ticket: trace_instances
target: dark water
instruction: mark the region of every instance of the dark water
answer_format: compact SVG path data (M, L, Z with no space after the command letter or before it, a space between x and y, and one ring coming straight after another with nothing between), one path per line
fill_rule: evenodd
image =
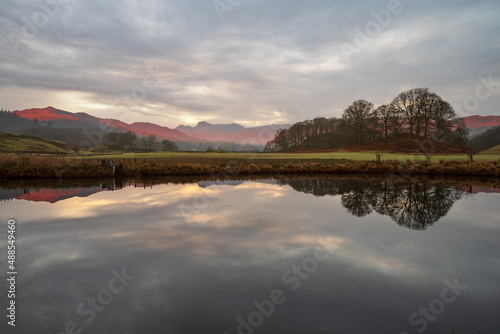
M466 333L475 328L494 333L500 331L500 189L491 186L496 180L481 181L367 178L358 179L326 177L217 182L184 180L180 183L155 184L148 182L91 182L0 184L0 209L2 221L0 246L4 255L7 248L7 220L13 218L17 221L17 245L16 328L9 327L5 314L0 327L2 333L389 333ZM3 278L1 301L6 315L7 283ZM0 266L4 278L8 270L5 259Z

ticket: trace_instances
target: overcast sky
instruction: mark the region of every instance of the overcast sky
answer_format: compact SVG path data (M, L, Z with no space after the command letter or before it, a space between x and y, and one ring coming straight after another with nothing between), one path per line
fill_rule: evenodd
M216 0L148 0L144 1L52 0L32 1L2 0L0 11L0 107L11 110L51 106L73 112L86 112L99 117L121 119L128 122L145 121L174 127L180 124L193 125L202 120L214 123L238 123L248 126L276 123L291 123L320 116L339 117L344 109L355 100L365 99L377 105L390 102L401 91L417 87L428 87L453 105L459 115L498 115L500 111L500 8L500 1L440 0L386 0Z

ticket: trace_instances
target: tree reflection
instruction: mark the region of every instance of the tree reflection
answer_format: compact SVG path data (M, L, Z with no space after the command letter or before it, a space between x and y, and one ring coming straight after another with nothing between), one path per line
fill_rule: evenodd
M342 179L296 179L292 180L279 180L279 184L289 184L294 190L320 196L329 195L333 196L340 195L342 204L353 216L362 217L374 212L391 217L399 225L415 230L424 230L449 212L455 202L467 194L461 187L452 186L438 182L423 181L417 183L402 179L394 180L364 180Z

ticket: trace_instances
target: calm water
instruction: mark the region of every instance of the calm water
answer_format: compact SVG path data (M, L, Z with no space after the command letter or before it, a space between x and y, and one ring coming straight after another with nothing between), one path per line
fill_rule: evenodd
M8 326L5 314L0 328L2 333L106 333L420 333L469 333L472 326L496 334L500 329L500 213L500 190L488 187L486 183L418 180L409 181L367 178L363 180L319 177L216 182L212 181L154 184L105 182L101 183L25 184L0 184L0 209L2 221L0 246L4 255L7 247L7 219L15 218L17 225L17 316L15 329ZM2 279L2 307L5 313L7 284ZM2 273L8 272L5 259L0 266Z

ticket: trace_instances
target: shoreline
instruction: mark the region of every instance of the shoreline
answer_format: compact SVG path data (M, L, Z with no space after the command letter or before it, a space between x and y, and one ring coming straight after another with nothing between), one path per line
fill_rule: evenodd
M273 160L244 160L189 162L162 161L120 162L114 164L115 173L110 165L103 165L99 159L87 160L71 159L67 160L42 158L24 159L9 158L0 161L0 179L93 179L100 178L182 176L213 176L217 177L243 175L297 174L301 175L318 174L368 174L445 176L479 176L496 177L500 176L500 160L484 160L472 162L461 160L454 161L442 160L437 162L386 160L380 162L340 160L306 161L287 159L281 161Z
M299 180L308 179L337 180L342 180L346 179L360 181L383 181L421 183L434 183L467 186L477 186L493 188L500 188L500 178L489 176L420 175L372 174L361 173L341 174L313 173L309 174L274 174L232 175L221 175L217 176L205 175L180 175L137 177L115 177L93 178L66 178L63 180L59 180L51 178L20 178L0 179L0 186L5 189L22 187L41 188L47 187L51 188L82 187L89 187L108 184L135 183L147 186L170 183L177 184L188 184L207 181L221 182L228 181L249 181L273 179Z

